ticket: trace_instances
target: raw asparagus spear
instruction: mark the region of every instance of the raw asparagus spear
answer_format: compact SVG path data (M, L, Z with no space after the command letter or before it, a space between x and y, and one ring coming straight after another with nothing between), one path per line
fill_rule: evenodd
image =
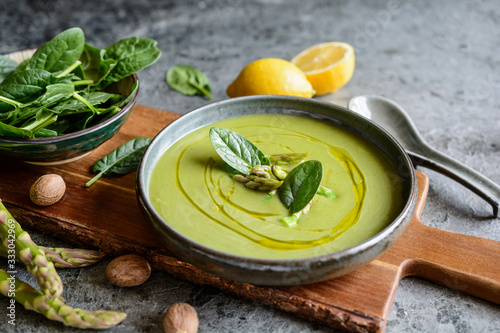
M79 268L89 266L103 259L105 254L98 251L81 249L52 248L40 246L40 248L44 251L46 256L48 260L52 262L56 268ZM8 249L0 242L0 256L8 257Z
M2 269L0 269L0 291L3 295L14 299L23 305L27 310L31 310L40 313L49 319L58 321L67 326L88 329L106 329L117 325L126 318L126 314L122 312L104 310L94 311L90 311L74 308L65 304L61 297L49 298L23 281L19 280Z
M0 239L4 247L8 249L12 248L16 259L22 261L26 266L28 270L36 279L40 287L42 293L49 298L60 296L63 290L63 284L52 262L48 261L44 251L32 241L28 233L24 231L16 220L11 216L0 199Z
M52 261L56 267L61 268L69 267L67 268L77 268L89 266L102 260L105 256L105 254L101 252L93 250L82 249L62 248L50 248L41 246L41 250L42 248L46 254L48 260Z

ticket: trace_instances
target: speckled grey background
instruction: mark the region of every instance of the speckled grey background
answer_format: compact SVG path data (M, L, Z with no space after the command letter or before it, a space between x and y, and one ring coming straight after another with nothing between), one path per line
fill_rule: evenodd
M39 45L65 28L79 26L84 29L89 43L101 47L125 37L142 36L156 39L164 55L156 64L138 75L143 82L138 103L182 114L209 102L201 97L187 97L169 89L163 78L168 68L181 63L192 65L204 71L211 80L215 100L226 99L225 90L244 65L258 58L273 57L289 59L303 49L320 42L338 40L353 44L356 54L356 70L351 82L338 93L320 98L345 106L349 98L361 94L381 94L395 100L406 109L430 145L481 172L494 181L500 184L500 52L500 7L496 1L405 1L401 0L355 1L300 1L268 0L254 1L234 0L212 1L116 0L102 1L64 0L46 1L2 0L0 14L0 52L4 53ZM155 272L144 285L129 289L112 287L103 277L108 260L90 268L75 270L60 270L66 289L65 296L69 304L88 309L109 308L128 312L126 322L109 332L159 332L164 311L172 303L182 301L194 305L200 316L200 332L328 332L329 328L299 319L271 307L243 300L208 287L198 286L173 278L162 272ZM414 278L405 278L400 284L388 321L387 332L500 332L500 306ZM468 190L436 173L429 171L430 183L429 198L422 218L425 223L434 227L492 239L500 240L500 219L491 218L491 208ZM76 332L18 307L15 328L8 325L0 310L0 332ZM37 242L49 245L62 245L61 241L33 232ZM34 282L19 266L19 277ZM7 299L0 298L0 309L6 309Z

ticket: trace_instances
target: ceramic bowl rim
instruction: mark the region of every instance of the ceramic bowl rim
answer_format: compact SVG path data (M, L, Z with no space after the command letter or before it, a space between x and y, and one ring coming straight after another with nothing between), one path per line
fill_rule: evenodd
M247 101L254 102L260 99L274 99L292 102L296 100L328 107L338 108L349 113L354 117L358 117L374 126L388 138L399 150L398 155L403 156L406 164L412 167L412 162L401 144L384 129L372 121L344 107L315 99L274 95L259 95L234 98L210 103L189 112L170 123L157 134L144 154L137 173L136 184L138 198L143 209L157 220L162 222L161 228L165 229L179 240L189 245L192 251L213 257L220 258L233 263L244 263L253 265L277 268L282 265L293 264L301 265L313 262L326 262L351 256L371 248L385 240L390 238L403 223L405 228L414 212L417 193L416 173L413 167L409 168L410 172L409 179L411 186L407 200L398 215L382 230L375 235L364 241L346 249L316 256L311 256L286 259L271 259L241 256L235 255L217 250L195 242L173 228L158 214L152 205L149 196L145 191L148 186L145 174L146 163L151 160L152 168L156 164L158 159L151 155L152 148L170 127L178 122L188 119L220 105ZM189 133L197 129L193 128ZM407 214L411 214L410 219Z

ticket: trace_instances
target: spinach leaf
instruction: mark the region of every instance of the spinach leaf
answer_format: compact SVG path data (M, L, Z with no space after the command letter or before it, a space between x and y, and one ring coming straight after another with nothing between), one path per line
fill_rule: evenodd
M32 134L31 131L20 128L7 124L3 122L0 122L0 136L12 137L17 138L30 138Z
M34 117L32 117L22 125L21 129L29 130L31 133L30 137L33 137L33 134L39 130L53 123L57 120L57 115L50 111L50 109L42 108L37 111Z
M105 51L95 47L88 44L85 44L83 51L80 57L80 61L82 62L81 66L84 72L85 78L93 81L92 85L97 85L104 79L117 63L115 59L102 59Z
M290 171L284 180L282 185L278 188L278 195L283 204L290 210L290 214L296 213L303 209L312 199L316 193L320 185L322 177L322 163L316 160L311 160L300 164Z
M88 187L90 186L103 175L110 175L111 173L122 174L128 174L136 171L143 154L145 150L151 141L151 138L136 138L127 142L96 162L92 169L93 173L100 172L85 185Z
M138 90L138 83L135 83L129 96L109 92L123 91L120 81L116 86L109 87L107 92L102 89L112 83L117 82L154 63L162 53L156 46L157 42L151 39L134 37L121 40L103 49L96 48L86 43L83 32L80 28L73 28L62 32L40 47L31 58L18 65L7 58L0 56L0 117L1 125L0 136L24 137L58 135L80 130L98 123L116 114L132 97ZM57 124L52 122L57 119Z
M22 61L19 65L15 70L14 73L15 73L26 70L30 59L25 59L27 60Z
M14 60L6 56L2 55L0 55L0 82L6 77L10 74L13 73L18 66L19 64Z
M85 104L79 100L75 99L69 99L59 103L53 107L53 112L60 113L64 112L65 114L85 112L89 110ZM96 107L107 102L111 100L112 101L116 102L122 98L121 95L108 93L101 91L97 91L86 94L82 94L82 98L83 96L87 102Z
M66 133L70 133L76 130L78 130L82 127L80 123L80 115L75 115L69 115L64 117L60 117L57 122L56 122L47 126L46 129L53 132L58 133L55 135L62 135ZM40 130L36 132L38 133Z
M45 88L49 85L57 82L57 79L49 71L34 69L36 70L26 70L14 73L8 76L5 80L0 83L0 95L18 103L27 104L33 101L45 92ZM0 112L8 111L13 108L11 104L4 102L0 102Z
M210 130L209 135L212 145L222 159L233 168L244 174L249 174L253 165L270 165L269 159L252 143L239 134L228 129L213 127Z
M50 41L41 46L33 55L29 61L27 69L42 69L55 74L64 70L76 62L82 53L85 42L85 38L82 29L78 28L72 28L62 32L57 35Z
M211 88L209 84L209 81L205 74L196 68L186 65L178 65L169 69L166 76L166 81L171 88L185 95L191 96L194 95L204 95L211 99L213 97L211 94Z
M42 128L33 133L33 137L35 138L46 137L51 137L56 136L59 134L55 131L50 129L44 128Z
M33 104L40 105L51 105L60 101L67 99L73 95L74 89L74 85L70 83L58 83L46 86L46 90L44 94L34 101Z
M11 120L9 124L13 126L21 126L25 124L32 117L36 117L37 113L41 110L43 110L44 106L40 106L36 107L26 106L28 107L22 107L16 115Z
M46 86L56 83L57 79L49 72L44 70L33 69L31 70L26 70L14 73L5 79L0 85L0 94L3 96L17 101L23 103L30 100L34 100L45 90Z
M157 41L147 38L130 37L119 41L103 49L104 51L101 59L105 61L109 59L116 61L116 64L98 86L102 89L111 83L119 81L124 78L129 76L156 62L161 55L161 51L156 47Z

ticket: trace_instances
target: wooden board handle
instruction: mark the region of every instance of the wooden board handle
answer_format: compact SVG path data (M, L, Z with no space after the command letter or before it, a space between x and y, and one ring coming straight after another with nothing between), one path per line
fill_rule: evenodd
M405 276L417 276L447 287L500 304L500 242L496 241L438 229L423 224L420 219L425 203L428 187L428 177L421 172L417 172L419 188L419 197L414 216L407 230L399 240L394 244L393 248L382 256L383 260L398 267L398 281Z
M411 259L406 260L402 265L402 276L418 276L450 288L500 304L500 242L433 228L425 225L417 219L412 236L415 251Z

